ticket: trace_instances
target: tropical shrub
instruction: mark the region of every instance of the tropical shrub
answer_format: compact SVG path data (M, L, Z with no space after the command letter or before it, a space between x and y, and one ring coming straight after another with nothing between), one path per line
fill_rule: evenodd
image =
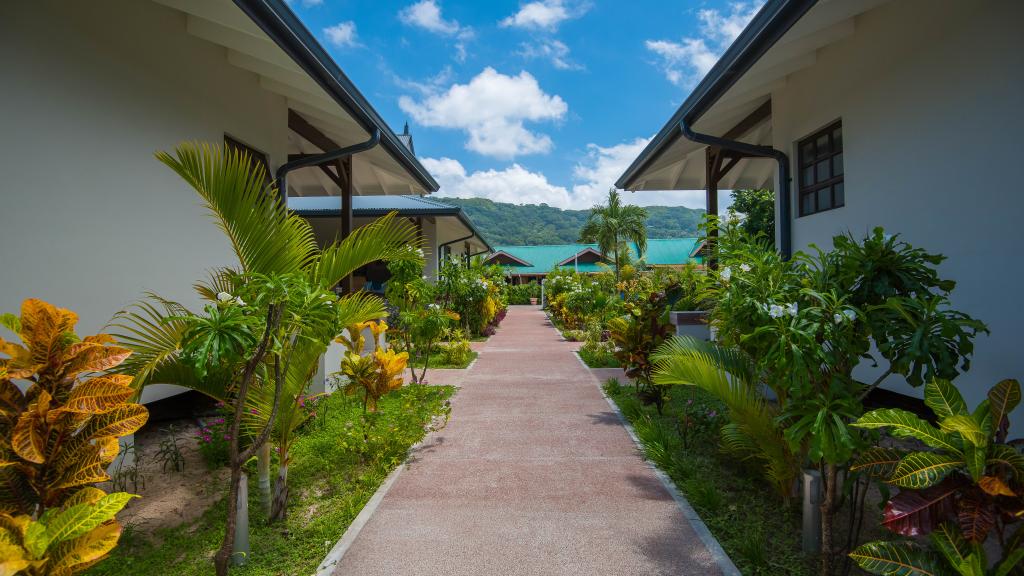
M3 315L2 324L20 337L22 344L0 340L0 379L0 568L6 574L76 574L98 561L116 546L122 529L114 518L133 495L122 493L107 494L91 485L111 479L105 470L119 454L119 437L136 432L149 419L146 407L132 402L132 377L107 373L132 354L128 349L112 345L115 340L104 333L79 339L74 330L78 315L34 298L23 302L20 316Z
M645 294L637 294L624 304L626 315L612 319L608 324L611 338L616 348L615 357L625 369L625 374L634 381L638 389L642 389L646 399L657 406L660 412L664 402L664 387L655 384L652 378L654 365L652 357L657 348L673 335L673 328L668 319L668 312L678 297L678 285L669 285L664 290Z
M344 388L345 394L361 396L363 411L362 415L364 444L369 441L370 430L375 422L378 403L383 396L402 387L403 381L402 374L407 365L409 356L407 352L397 352L393 349L387 348L381 336L387 329L387 325L381 321L350 326L347 331L353 338L343 340L347 350L341 361L341 373L347 377L348 381ZM368 355L361 355L365 345L362 333L363 328L370 328L375 340L374 352Z
M461 366L466 364L471 360L473 353L468 339L462 330L450 330L446 336L447 342L438 345L438 351L443 362L448 365L454 365Z
M508 295L508 304L517 305L529 305L531 298L539 299L541 295L541 288L539 284L535 282L531 282L526 284L510 285L507 287Z
M875 542L863 545L849 555L866 571L877 574L891 574L898 564L922 574L943 562L956 573L966 576L983 576L987 574L1007 574L1024 556L1024 456L1016 446L1024 446L1024 440L1007 441L1008 415L1021 401L1021 388L1016 380L1002 380L989 391L987 400L970 412L955 385L946 380L936 379L925 386L925 402L938 419L938 428L912 413L897 409L878 409L865 414L852 424L857 428L886 430L896 438L914 438L930 448L924 452L878 447L866 450L851 465L851 470L863 470L900 491L885 504L883 526L902 536L931 535L931 551L910 542ZM990 572L984 544L993 533L1000 552L996 568Z

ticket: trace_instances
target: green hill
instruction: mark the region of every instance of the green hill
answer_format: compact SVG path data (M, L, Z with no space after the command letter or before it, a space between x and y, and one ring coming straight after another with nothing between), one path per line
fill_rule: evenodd
M498 203L482 198L460 198L436 197L431 199L462 207L479 230L492 245L529 245L573 243L577 241L579 232L588 217L589 210L564 210L546 205ZM704 210L684 207L651 206L646 208L649 214L647 225L649 238L676 238L697 236L697 228L704 215Z

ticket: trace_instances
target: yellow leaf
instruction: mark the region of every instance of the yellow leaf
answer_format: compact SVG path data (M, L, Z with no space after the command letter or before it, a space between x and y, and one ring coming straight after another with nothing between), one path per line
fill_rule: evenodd
M54 570L70 569L92 563L106 556L116 545L121 534L122 528L118 523L112 522L101 526L73 540L61 543L56 546L51 557Z
M44 434L43 422L36 413L26 410L20 417L11 434L11 443L13 451L24 460L38 464L45 463L45 456L46 440Z
M1012 497L1016 496L1015 492L1006 485L1000 478L993 476L984 476L978 482L979 486L988 494L994 496L1007 496Z
M114 367L120 364L132 354L130 349L112 346L107 346L94 342L84 341L70 345L63 355L61 374L63 378L73 378L84 372L100 372Z
M0 576L14 576L32 564L32 561L26 557L25 551L21 546L0 542Z
M90 420L83 432L88 440L106 436L120 437L133 433L143 426L148 419L148 410L140 404L126 404L109 412L95 416Z
M68 399L61 408L60 411L87 414L99 414L108 412L120 406L135 393L130 385L133 377L125 375L109 375L90 379L80 384L73 389Z
M35 299L28 299L23 302L21 310L21 338L26 347L30 350L33 363L39 365L44 365L63 348L66 334L73 333L74 327L78 320L78 316L69 310L58 308L41 300Z
M92 504L98 501L108 495L102 490L91 486L87 486L76 492L64 500L63 508L65 509L78 504Z
M108 464L113 462L120 450L120 443L118 437L109 436L96 439L95 441L101 461Z
M57 490L99 483L110 479L105 470L105 463L100 456L98 447L90 446L88 450L77 459L71 462L67 469L63 470L49 485L50 490Z

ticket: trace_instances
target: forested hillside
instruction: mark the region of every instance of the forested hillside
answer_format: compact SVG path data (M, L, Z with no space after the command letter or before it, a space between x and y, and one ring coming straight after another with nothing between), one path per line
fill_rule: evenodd
M507 203L496 203L488 199L476 198L466 199L442 197L436 197L432 199L462 207L480 231L492 245L527 245L572 243L577 241L579 232L588 217L589 210L564 210L544 205L518 205ZM672 238L696 236L698 225L703 217L705 210L682 207L651 206L646 208L649 214L647 225L649 238Z

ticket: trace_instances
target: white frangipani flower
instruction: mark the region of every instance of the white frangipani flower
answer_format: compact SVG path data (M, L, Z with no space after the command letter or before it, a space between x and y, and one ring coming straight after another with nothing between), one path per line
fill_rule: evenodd
M244 307L246 304L242 298L240 297L236 297L235 300L236 304L237 304Z
M843 310L843 314L851 321L857 320L856 319L857 315L855 310L848 308Z
M781 318L785 313L783 307L777 304L771 304L768 309L768 313L771 318Z
M794 302L786 306L786 312L791 316L795 317L798 312L798 304Z
M749 264L743 263L738 267L744 272L748 272L751 270L751 266Z
M724 280L728 282L731 279L732 271L730 267L724 267L720 273L720 277Z
M222 291L217 294L217 299L221 302L225 302L225 303L231 300L232 300L233 296L231 294Z
M833 317L834 323L838 324L842 322L843 321L845 317L844 315L839 313L835 313Z

